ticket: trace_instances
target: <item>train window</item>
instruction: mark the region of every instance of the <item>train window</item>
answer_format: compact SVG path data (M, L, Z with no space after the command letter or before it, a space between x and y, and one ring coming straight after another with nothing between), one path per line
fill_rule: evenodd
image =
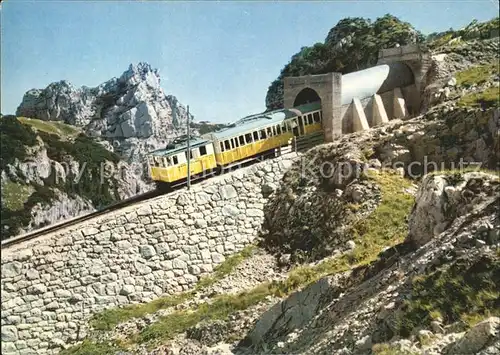
M272 137L274 135L272 129L272 127L268 127L267 130L267 135L268 137Z
M313 123L313 116L314 115L310 114L308 116L308 121L311 126Z
M277 125L276 127L276 131L278 135L281 135L282 134L281 129L281 125Z
M235 148L239 147L239 145L238 138L233 138L232 141L233 148Z
M248 133L249 134L245 134L245 138L246 144L248 144L252 143L252 134Z
M261 129L260 134L261 139L265 139L267 138L266 131L264 130L262 130Z
M314 122L319 123L320 121L320 116L319 112L314 112L313 114Z
M288 129L287 130L288 126L286 122L285 121L282 125L282 132L285 133L286 133Z
M226 140L224 143L225 147L225 150L231 150L230 140Z
M167 157L167 164L168 166L172 166L173 165L172 162L172 158L171 157Z
M199 148L200 156L206 155L207 153L207 151L206 146L200 146Z
M178 158L175 154L172 158L173 160L173 164L176 165L178 164Z
M276 126L274 126L272 127L273 135L274 136L278 135L277 134L276 130Z
M244 145L245 145L245 137L242 135L243 136L239 136L239 142L241 146Z
M302 116L298 116L298 122L301 127L303 124Z
M223 142L220 142L220 148L221 152L224 152L224 146Z
M259 136L258 132L253 132L254 141L258 141L259 140Z

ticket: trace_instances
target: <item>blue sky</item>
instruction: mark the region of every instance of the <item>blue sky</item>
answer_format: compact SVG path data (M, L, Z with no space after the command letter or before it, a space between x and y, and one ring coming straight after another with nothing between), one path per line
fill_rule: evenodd
M424 33L462 27L473 19L488 20L498 15L498 4L492 0L462 1L391 1L269 2L233 2L71 1L36 1L6 0L1 6L2 45L1 50L1 110L3 114L14 113L25 92L32 88L45 88L50 82L66 79L76 86L95 86L112 77L118 76L132 63L146 61L159 70L165 92L176 96L182 104L189 104L196 120L210 120L216 122L232 121L239 117L265 110L265 96L268 86L277 76L282 68L301 47L323 41L329 30L343 17L356 16L374 19L388 13L411 23Z

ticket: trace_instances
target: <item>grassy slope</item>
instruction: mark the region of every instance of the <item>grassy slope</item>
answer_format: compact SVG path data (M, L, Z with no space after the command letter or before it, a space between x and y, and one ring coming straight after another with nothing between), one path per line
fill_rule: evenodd
M77 136L81 131L80 129L74 126L66 124L62 122L56 121L47 121L36 119L29 118L25 117L18 117L17 119L23 124L29 126L35 130L57 135L63 139L71 138Z
M480 85L485 83L494 75L499 73L499 66L498 62L493 62L488 64L475 66L463 71L457 72L456 77L458 86L470 87L474 85ZM480 107L482 102L486 106L499 106L500 88L492 86L480 92L475 92L469 93L460 98L458 102L458 106L471 107Z
M2 205L6 208L12 211L18 211L24 209L24 204L32 194L35 190L33 186L16 183L9 180L8 180L1 185L2 199Z

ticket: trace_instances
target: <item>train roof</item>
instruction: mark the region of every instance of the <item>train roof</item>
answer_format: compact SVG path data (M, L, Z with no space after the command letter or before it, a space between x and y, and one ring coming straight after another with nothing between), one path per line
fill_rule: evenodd
M292 110L288 109L282 109L248 116L241 119L232 124L230 127L219 131L213 132L210 134L220 140L231 137L240 135L244 133L253 131L261 127L278 124L289 118L298 116L295 110L301 111L299 112L304 113L317 110L321 108L321 102L314 102L295 107Z
M183 151L187 150L187 136L185 135L177 138L171 143L167 145L167 147L163 149L159 149L148 153L155 156L162 156L169 155ZM211 142L209 140L201 137L191 137L190 144L190 148L195 148L204 145Z

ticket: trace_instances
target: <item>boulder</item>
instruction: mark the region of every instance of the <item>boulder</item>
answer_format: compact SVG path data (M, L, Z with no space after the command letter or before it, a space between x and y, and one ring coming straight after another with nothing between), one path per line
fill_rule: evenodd
M417 192L415 205L409 217L409 233L406 241L412 243L416 246L422 246L441 233L454 221L456 217L470 212L481 205L487 203L492 203L498 195L500 188L498 179L495 175L479 172L469 172L471 173L441 175L429 174L424 177Z
M491 342L500 336L500 318L496 317L491 317L477 324L473 327L459 340L449 346L446 354L450 355L457 354L475 354L485 348Z

